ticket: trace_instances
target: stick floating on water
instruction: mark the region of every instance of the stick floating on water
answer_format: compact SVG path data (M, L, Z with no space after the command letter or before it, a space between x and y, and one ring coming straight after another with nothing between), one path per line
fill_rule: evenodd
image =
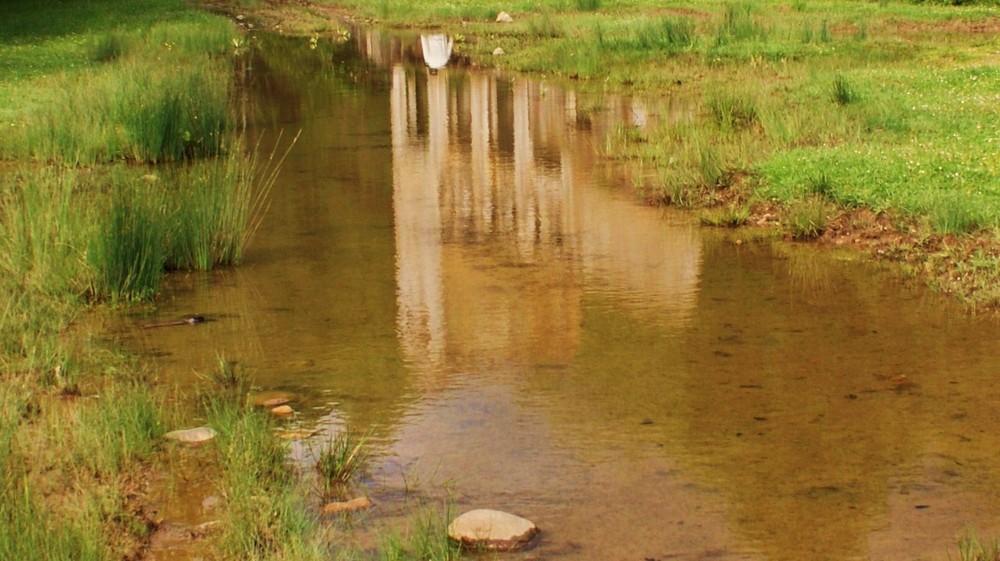
M192 315L181 319L163 322L152 323L141 326L145 329L163 327L185 325L195 325L206 321L205 317L200 315Z

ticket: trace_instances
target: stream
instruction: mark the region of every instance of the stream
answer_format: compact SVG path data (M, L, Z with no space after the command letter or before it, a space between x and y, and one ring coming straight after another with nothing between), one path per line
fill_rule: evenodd
M164 382L184 388L215 369L220 355L244 365L262 391L289 393L297 415L281 422L320 433L293 443L293 455L305 458L311 442L347 430L369 434L375 456L365 485L376 506L367 516L372 525L402 516L401 497L412 490L451 501L453 512L491 507L527 517L543 529L538 546L512 559L593 560L943 560L957 557L956 539L968 525L986 538L1000 533L1000 398L997 320L972 316L945 297L914 288L848 254L783 243L745 242L734 232L702 228L692 214L644 206L635 198L628 169L601 156L606 136L617 127L666 126L692 117L691 102L582 93L542 79L469 68L456 53L448 67L432 70L424 64L419 36L373 32L313 48L308 38L262 37L247 75L249 120L265 151L302 132L283 165L269 208L242 267L205 274L174 274L153 318L127 318L136 324L198 313L212 320L198 326L129 331L128 340L155 362ZM166 509L166 516L201 516L201 497Z

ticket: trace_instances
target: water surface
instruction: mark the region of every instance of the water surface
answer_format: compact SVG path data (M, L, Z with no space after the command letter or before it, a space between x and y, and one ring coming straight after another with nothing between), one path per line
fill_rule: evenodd
M807 248L734 242L737 235L702 230L689 215L647 207L634 200L625 170L599 156L611 127L664 126L691 116L689 103L579 94L544 81L451 66L432 72L421 63L419 39L373 34L312 50L307 39L266 38L249 74L251 115L267 145L279 130L303 132L281 171L273 203L242 268L205 275L175 276L157 314L165 319L198 312L216 320L200 326L135 332L137 344L156 359L167 382L186 386L214 368L219 354L248 366L259 387L294 393L298 425L321 428L324 437L345 429L372 433L378 455L368 491L379 504L369 519L389 516L405 485L453 496L456 510L491 506L529 517L544 530L540 545L524 557L551 559L941 560L956 556L955 537L969 524L988 536L1000 531L1000 453L995 431L1000 420L996 320L970 317L952 303L837 255L817 255Z

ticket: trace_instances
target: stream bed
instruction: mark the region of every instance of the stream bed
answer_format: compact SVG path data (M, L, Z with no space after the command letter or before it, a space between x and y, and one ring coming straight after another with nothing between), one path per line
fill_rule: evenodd
M431 70L422 61L419 37L371 33L317 46L305 38L263 37L247 72L249 120L265 151L302 131L281 169L268 212L240 269L171 276L154 320L201 314L212 320L195 327L127 331L125 338L154 360L165 383L185 387L215 368L220 356L240 362L263 391L290 393L297 413L288 423L329 437L343 430L370 435L374 457L366 489L377 505L369 519L398 515L394 501L416 486L429 496L448 497L454 511L492 507L527 517L543 529L539 546L512 558L566 560L943 560L957 557L956 539L968 525L985 537L1000 533L1000 384L996 319L972 317L950 300L903 284L848 255L789 244L743 242L738 233L703 229L692 215L644 206L635 198L627 171L600 156L607 134L616 127L664 126L691 117L691 103L578 93L540 79L452 66ZM292 446L303 457L310 438ZM199 511L199 503L166 512Z

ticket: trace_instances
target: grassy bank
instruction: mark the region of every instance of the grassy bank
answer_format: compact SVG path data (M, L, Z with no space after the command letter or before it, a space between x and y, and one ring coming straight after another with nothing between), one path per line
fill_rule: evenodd
M43 5L19 1L6 2L0 22L0 271L0 522L0 559L105 560L139 557L156 525L141 492L146 471L155 468L163 432L174 427L176 416L164 407L165 393L145 366L97 339L103 315L155 296L166 270L209 268L240 263L274 178L266 155L243 146L233 92L233 69L240 56L235 25L177 0L65 1Z
M439 28L458 37L456 49L480 64L576 81L574 87L660 98L666 96L691 101L690 118L684 122L657 123L642 129L622 127L606 142L606 156L633 160L642 167L641 195L677 205L700 208L707 224L763 224L792 239L819 238L834 243L863 246L879 256L895 259L918 276L984 310L1000 307L1000 274L996 266L1000 220L1000 164L998 160L1000 67L995 38L1000 29L1000 4L992 0L961 2L790 0L656 3L645 0L556 0L491 4L474 1L425 2L318 0L312 4L314 15L325 9L392 26ZM500 9L512 14L513 24L494 23Z

